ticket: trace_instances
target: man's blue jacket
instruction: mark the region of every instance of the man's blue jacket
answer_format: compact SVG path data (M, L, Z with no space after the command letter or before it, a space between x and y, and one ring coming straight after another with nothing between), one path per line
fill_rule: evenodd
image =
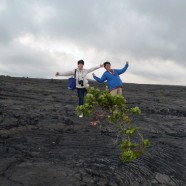
M119 76L119 75L123 73L127 70L128 66L128 64L127 64L123 67L125 68L119 69L114 69L114 76L111 72L107 71L104 72L101 78L99 78L96 76L95 75L93 76L96 81L100 83L102 83L107 80L108 86L108 87L110 91L118 87L121 87L122 86L122 82Z

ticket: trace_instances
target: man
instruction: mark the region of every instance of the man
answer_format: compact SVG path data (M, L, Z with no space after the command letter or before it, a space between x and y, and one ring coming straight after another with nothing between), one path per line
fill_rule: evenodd
M128 66L128 62L126 62L126 66L125 64L124 68L120 69L111 69L111 63L109 62L105 62L104 65L104 67L106 70L102 76L103 77L99 78L93 73L93 77L97 82L102 83L105 81L107 81L109 90L110 90L110 92L113 96L118 95L122 95L122 82L119 75L125 72L127 69L129 65Z
M84 98L86 94L86 89L89 85L88 86L87 74L104 66L102 65L104 64L100 64L100 66L98 66L88 69L83 69L84 65L84 61L83 60L79 60L77 64L78 66L76 70L76 84L77 92L79 99L79 106L84 104ZM56 76L70 76L75 74L75 70L75 69L68 72L59 73L58 71L56 74ZM82 113L79 117L83 117Z

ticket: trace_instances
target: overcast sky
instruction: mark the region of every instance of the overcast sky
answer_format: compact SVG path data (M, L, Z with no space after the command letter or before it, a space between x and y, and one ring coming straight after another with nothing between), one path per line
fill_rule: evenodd
M129 62L129 68L121 77L123 82L132 83L186 85L186 0L0 0L0 75L43 78L55 78L54 74L58 71L61 72L70 70L75 68L78 60L82 58L85 62L85 68L96 66L106 61L110 61L113 68L122 68L128 60ZM95 71L96 76L101 76L104 71L104 68ZM92 78L91 73L88 78Z

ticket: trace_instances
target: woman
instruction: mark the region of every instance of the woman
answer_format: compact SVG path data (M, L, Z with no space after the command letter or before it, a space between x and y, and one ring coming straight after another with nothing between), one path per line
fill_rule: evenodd
M100 66L94 67L89 69L85 69L83 68L84 66L84 62L83 60L79 60L77 64L78 66L76 70L76 86L79 99L79 106L84 104L84 98L86 94L86 89L89 85L88 86L87 74L104 66L102 65L104 64L100 64ZM74 70L67 72L61 73L57 72L56 75L57 76L70 76L75 74L75 68ZM82 114L78 117L83 117L83 114Z

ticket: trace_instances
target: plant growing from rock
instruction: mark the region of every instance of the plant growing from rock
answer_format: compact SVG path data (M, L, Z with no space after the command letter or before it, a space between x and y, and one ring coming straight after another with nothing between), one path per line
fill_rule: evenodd
M92 87L87 90L87 94L85 98L85 104L77 107L77 113L79 116L82 112L86 117L93 117L93 120L91 121L91 125L98 126L102 128L104 122L100 122L107 119L108 123L104 126L108 131L112 131L116 133L116 137L115 144L117 144L121 150L121 157L122 161L128 163L132 161L141 156L144 152L150 145L149 139L144 139L142 134L139 131L139 127L133 126L131 123L133 116L141 114L141 110L137 107L131 108L126 108L126 101L124 97L119 95L115 96L112 96L107 88L102 92L98 89Z

